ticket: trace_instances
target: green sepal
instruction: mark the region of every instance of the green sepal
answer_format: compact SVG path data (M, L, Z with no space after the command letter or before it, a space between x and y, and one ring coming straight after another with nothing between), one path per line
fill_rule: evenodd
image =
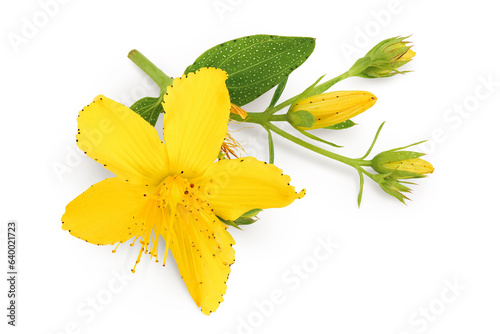
M360 76L361 73L367 68L371 65L372 61L370 57L368 56L364 56L366 57L359 58L348 71L351 76Z
M261 209L253 209L243 214L240 218L249 218L254 217L262 211L264 211Z
M222 43L208 50L196 59L194 63L186 68L185 73L193 72L203 67L214 67L224 69L228 74L227 85L232 103L241 106L254 100L281 82L287 77L307 59L313 51L315 46L315 39L307 37L291 37L267 35L251 35Z
M398 180L393 177L393 173L389 173L387 174L381 174L373 175L373 178L385 192L392 196L396 198L403 203L405 203L405 200L409 198L402 193L407 191L407 193L412 192L410 188L403 185L404 182L398 182ZM406 182L408 184L412 184L414 183Z
M245 217L241 217L234 221L235 224L239 226L240 225L249 225L254 223L258 220L257 218Z
M233 221L222 219L224 218L218 217L223 223L224 223L229 226L231 226L241 230L242 229L238 226L241 225L249 225L255 223L258 219L254 217L263 210L261 209L253 209L243 214L237 219Z
M315 118L309 111L303 110L297 110L299 111L291 112L287 113L287 120L292 126L297 127L302 127L309 128L313 126L315 122Z
M229 226L231 226L241 230L241 229L235 222L235 221L226 220L218 216L217 216L220 221Z
M393 67L383 66L371 66L368 68L363 72L357 75L359 77L370 79L376 78L380 78L391 77L397 74L403 74L411 72L412 71L400 71L396 69L393 69ZM405 64L410 61L406 61L404 62L400 62L401 66Z
M341 130L349 128L357 124L355 123L351 120L346 120L346 121L323 128L324 129L337 130Z
M163 96L162 94L159 98L149 97L145 97L135 102L130 108L132 110L141 116L149 123L153 126L155 126L159 116L159 114L163 112L162 102L163 100Z

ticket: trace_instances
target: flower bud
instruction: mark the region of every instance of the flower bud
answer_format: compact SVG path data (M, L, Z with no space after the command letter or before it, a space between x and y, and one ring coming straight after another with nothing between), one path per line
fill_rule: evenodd
M421 153L408 151L391 150L380 153L371 160L371 167L380 174L389 174L394 178L417 178L422 177L433 172L434 168L431 163L419 158L425 154Z
M292 106L288 112L288 118L290 123L297 128L301 130L309 130L327 127L343 122L363 112L373 106L377 100L375 96L369 92L363 91L336 91L312 96L302 99ZM301 124L290 122L298 115L306 111L314 117L314 124Z
M383 175L379 174L374 178L378 183L381 188L388 194L396 198L403 203L405 200L410 199L402 193L410 193L412 189L402 184L396 179L392 177L387 175Z
M254 209L245 213L235 220L233 221L226 220L220 217L219 216L219 220L220 220L227 225L235 227L239 229L242 229L238 226L243 225L249 225L255 223L259 218L255 217L263 210L261 209Z
M366 78L372 78L389 77L399 73L404 73L409 71L400 71L397 69L412 60L416 53L411 48L408 44L408 41L403 41L408 37L396 37L387 39L379 43L368 52L365 57L358 59L349 71L354 76L358 76Z

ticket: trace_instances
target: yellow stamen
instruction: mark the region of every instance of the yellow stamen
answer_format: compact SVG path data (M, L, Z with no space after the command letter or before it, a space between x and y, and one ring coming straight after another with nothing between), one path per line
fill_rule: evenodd
M232 103L231 102L231 107L230 111L231 113L239 115L242 119L245 119L247 115L247 112L245 110L238 106Z
M138 238L141 244L141 248L132 272L135 272L136 266L140 261L143 253L148 255L148 248L151 260L155 256L155 262L159 262L158 259L159 235L163 234L166 244L163 265L165 265L170 243L172 242L171 233L175 233L174 228L174 222L177 220L184 222L188 220L188 216L195 217L195 219L202 219L210 210L209 205L205 199L204 189L197 187L192 183L178 175L176 176L169 176L161 182L159 186L148 196L150 200L140 213L135 219L142 225L139 235L135 236L134 243ZM196 242L197 234L193 231L191 241Z
M244 150L240 143L235 140L230 134L229 131L225 140L222 145L221 150L224 154L226 158L231 159L231 155L235 158L239 158L237 150L238 151L240 150L244 152Z
M121 243L119 241L118 243L114 250L112 250L112 253L116 253L116 251L118 247Z

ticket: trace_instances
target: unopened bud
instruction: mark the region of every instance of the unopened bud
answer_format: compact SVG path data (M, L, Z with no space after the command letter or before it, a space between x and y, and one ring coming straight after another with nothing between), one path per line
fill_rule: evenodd
M325 93L308 97L299 101L291 107L288 113L290 118L295 117L296 114L305 111L312 115L314 122L310 125L292 123L292 125L302 130L309 130L328 127L345 121L365 111L375 104L377 99L372 93L364 91L336 91Z

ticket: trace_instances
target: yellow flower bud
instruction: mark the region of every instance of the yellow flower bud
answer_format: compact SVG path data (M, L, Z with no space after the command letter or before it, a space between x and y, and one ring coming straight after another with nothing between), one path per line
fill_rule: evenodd
M433 173L434 169L432 164L420 158L425 154L411 151L401 151L400 148L379 153L371 161L371 165L374 170L381 174L389 174L395 178L416 178L425 176L427 174Z
M358 76L366 78L374 78L389 77L399 73L405 73L409 71L399 71L398 69L410 61L416 54L411 48L408 41L404 40L408 37L397 37L387 39L379 43L368 52L365 57L358 59L349 71L354 76Z
M295 126L301 130L309 130L327 127L333 125L343 122L365 111L375 104L377 99L372 93L364 91L336 91L312 96L303 99L299 101L290 108L289 115L301 110L305 110L314 116L314 123L311 127Z
M394 161L388 162L381 164L382 167L391 170L396 170L401 172L405 171L422 175L429 174L433 173L434 167L430 163L425 160L418 158L413 158L415 159L410 159L398 161Z

